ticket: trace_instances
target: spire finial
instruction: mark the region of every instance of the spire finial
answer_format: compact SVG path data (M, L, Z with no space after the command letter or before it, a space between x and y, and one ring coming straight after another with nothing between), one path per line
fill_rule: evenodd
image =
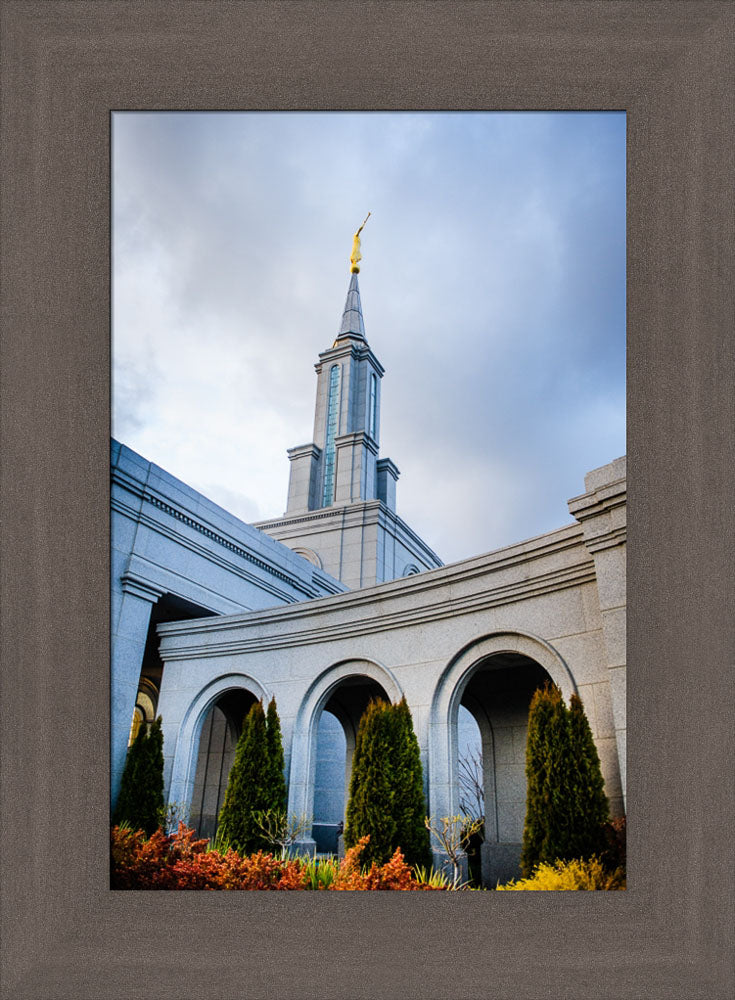
M359 273L359 262L362 258L360 250L360 235L371 213L369 212L362 224L354 235L352 250L350 258L351 268L351 273L355 274Z

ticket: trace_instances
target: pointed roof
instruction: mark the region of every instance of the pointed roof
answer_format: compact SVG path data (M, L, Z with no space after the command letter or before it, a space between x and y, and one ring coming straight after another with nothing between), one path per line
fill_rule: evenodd
M357 274L352 272L339 332L336 340L349 337L361 339L366 341L366 337L361 305Z

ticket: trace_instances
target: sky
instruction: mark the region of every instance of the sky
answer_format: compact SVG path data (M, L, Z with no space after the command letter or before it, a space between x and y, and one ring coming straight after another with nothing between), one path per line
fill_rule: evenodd
M112 117L113 436L249 523L285 513L289 471L286 449L312 441L318 353L330 347L338 330L348 285L352 235L370 211L362 236L361 297L368 343L386 370L382 385L380 453L399 467L397 513L448 563L524 540L571 522L565 501L584 492L584 474L625 454L625 113L261 113L118 112Z

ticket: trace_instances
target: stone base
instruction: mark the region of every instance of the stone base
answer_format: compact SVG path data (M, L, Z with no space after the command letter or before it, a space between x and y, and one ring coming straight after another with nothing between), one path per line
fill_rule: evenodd
M498 883L504 883L512 879L521 878L520 861L522 847L521 843L490 843L486 842L481 845L482 882L488 888L495 888Z
M316 855L317 848L316 841L311 837L304 837L294 842L292 846L291 851L292 854L307 854L313 857Z

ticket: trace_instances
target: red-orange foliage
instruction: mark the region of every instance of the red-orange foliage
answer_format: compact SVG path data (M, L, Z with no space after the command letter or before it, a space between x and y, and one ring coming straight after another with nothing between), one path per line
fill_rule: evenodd
M143 831L121 830L118 826L112 829L111 872L111 886L116 889L217 889L236 890L259 889L305 889L305 882L301 866L297 860L284 861L262 852L243 858L231 849L224 855L216 851L206 852L207 840L193 840L194 831L180 824L177 834L166 836L160 829L146 841Z
M113 889L302 890L308 887L305 867L299 859L283 860L262 851L242 858L232 849L224 855L216 851L206 851L208 840L194 840L194 831L181 823L176 834L166 835L160 829L147 840L142 830L135 831L113 827L111 835L111 885ZM330 890L423 890L433 888L415 880L399 848L388 862L381 866L373 863L367 872L360 872L359 857L369 839L365 836L345 854Z
M398 847L390 860L381 866L373 862L367 872L361 873L359 865L359 857L369 840L369 836L365 836L352 848L347 851L340 865L339 871L330 888L337 891L358 890L398 890L402 891L427 890L435 887L417 882L405 861L401 851Z

